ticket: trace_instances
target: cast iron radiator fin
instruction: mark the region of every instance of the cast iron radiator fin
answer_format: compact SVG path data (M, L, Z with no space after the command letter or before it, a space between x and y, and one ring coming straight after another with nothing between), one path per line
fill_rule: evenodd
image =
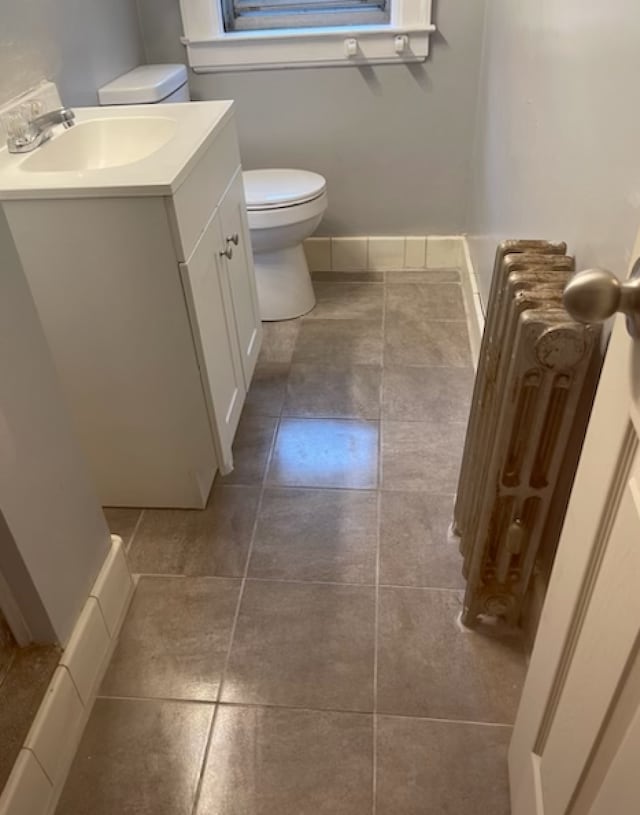
M542 550L555 550L589 415L601 362L600 326L575 323L562 308L561 294L575 267L574 259L566 255L566 244L541 241L506 241L498 247L454 511L453 531L459 538L467 583L463 615L464 624L473 627L484 614L504 618L512 625L518 625L537 560Z

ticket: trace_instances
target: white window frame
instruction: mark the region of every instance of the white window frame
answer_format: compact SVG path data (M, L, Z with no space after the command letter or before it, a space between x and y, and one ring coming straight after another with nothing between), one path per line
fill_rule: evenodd
M189 64L196 73L300 67L360 65L413 62L422 62L428 57L430 34L436 29L432 22L432 0L391 0L391 20L387 25L362 25L316 28L267 29L225 32L220 0L180 0L184 31L182 42L186 46Z

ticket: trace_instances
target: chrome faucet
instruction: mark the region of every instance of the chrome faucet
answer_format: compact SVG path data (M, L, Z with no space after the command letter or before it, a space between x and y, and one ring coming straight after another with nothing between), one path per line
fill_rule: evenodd
M8 136L7 145L9 153L24 153L32 151L45 142L50 138L52 127L61 123L66 130L75 124L75 113L70 108L61 108L46 113L32 120L19 135Z

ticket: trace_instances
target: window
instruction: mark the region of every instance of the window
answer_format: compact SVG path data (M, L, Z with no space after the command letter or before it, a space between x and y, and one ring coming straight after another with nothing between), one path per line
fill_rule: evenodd
M224 23L226 31L266 29L279 29L363 25L388 24L390 19L390 0L222 0Z
M429 53L429 37L435 29L431 22L431 0L180 0L184 31L183 42L186 46L189 63L196 73L273 68L357 65L424 61Z

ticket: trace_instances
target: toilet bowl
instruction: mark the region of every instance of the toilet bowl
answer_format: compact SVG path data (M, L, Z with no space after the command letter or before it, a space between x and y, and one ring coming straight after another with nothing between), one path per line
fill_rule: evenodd
M315 306L315 298L302 242L316 230L327 208L326 180L320 175L309 171L290 169L262 169L243 172L243 176L261 319L267 321L291 319L309 312Z
M309 171L286 169L264 169L244 172L243 176L261 319L267 321L290 319L309 312L316 303L302 242L313 233L319 224L327 207L326 182L321 175ZM100 88L98 93L100 104L107 105L148 104L186 102L190 99L186 66L178 64L139 66Z

